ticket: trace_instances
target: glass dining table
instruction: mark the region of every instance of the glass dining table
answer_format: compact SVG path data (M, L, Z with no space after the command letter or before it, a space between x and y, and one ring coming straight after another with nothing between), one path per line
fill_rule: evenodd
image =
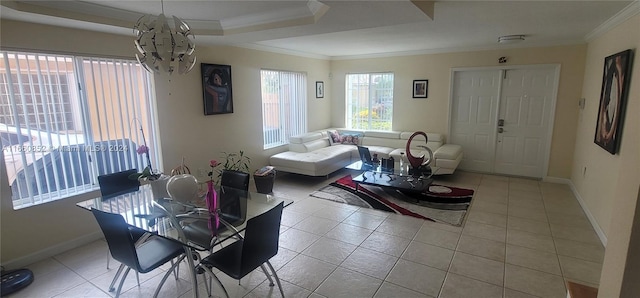
M168 198L155 198L150 185L141 185L139 190L107 198L98 197L79 202L75 205L89 211L93 208L103 211L122 215L128 224L159 236L177 241L184 245L186 251L205 251L206 249L189 241L180 227L180 222L186 213L190 219L199 217L203 220L208 220L209 213L196 212L200 210L207 210L204 195L196 197L189 201L175 201ZM218 210L219 219L225 226L225 233L219 233L213 245L223 242L243 231L248 220L266 212L283 202L285 207L293 203L292 200L275 196L225 187L219 187L217 191L219 201ZM187 260L192 281L194 297L198 297L198 290L194 260L188 256Z

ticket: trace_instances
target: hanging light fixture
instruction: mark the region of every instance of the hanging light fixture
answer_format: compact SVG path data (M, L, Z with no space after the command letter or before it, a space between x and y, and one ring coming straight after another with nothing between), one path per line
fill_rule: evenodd
M133 29L136 36L135 45L139 53L136 53L136 57L146 70L153 72L165 71L171 74L176 70L180 75L189 72L194 66L196 61L196 57L194 53L195 45L191 38L195 38L191 32L189 26L183 21L175 16L173 16L174 27L169 26L167 19L164 14L164 8L163 1L161 0L162 8L162 13L157 16L147 14L141 17L137 22Z

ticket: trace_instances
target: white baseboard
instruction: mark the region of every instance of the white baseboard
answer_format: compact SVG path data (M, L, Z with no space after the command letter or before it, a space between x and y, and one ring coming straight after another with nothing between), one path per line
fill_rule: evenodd
M571 180L569 179L553 177L547 177L543 178L544 182L565 184L569 186L580 205L582 209L598 236L602 243L604 247L606 247L607 241L607 236L597 222L595 218L590 211Z
M101 231L97 231L97 232L85 235L75 239L52 246L28 255L9 261L2 265L7 269L13 269L22 268L30 264L52 257L69 250L90 243L104 237Z

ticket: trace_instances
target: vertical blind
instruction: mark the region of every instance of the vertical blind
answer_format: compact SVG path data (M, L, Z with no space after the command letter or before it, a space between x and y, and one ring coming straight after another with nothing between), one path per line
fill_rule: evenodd
M272 148L278 146L288 144L290 135L291 136L307 132L306 98L307 99L306 77L305 73L270 70L261 70L262 109L263 121L263 125L264 149Z
M14 209L22 208L64 198L98 188L96 176L136 168L141 170L145 165L145 157L137 154L136 148L144 143L141 129L147 137L146 143L150 147L151 161L158 165L157 144L152 106L151 76L135 61L2 51L0 55L0 132L6 169L11 187Z
M345 96L346 100L346 127L352 129L377 130L392 130L394 73L367 73L365 74L346 74L346 92Z

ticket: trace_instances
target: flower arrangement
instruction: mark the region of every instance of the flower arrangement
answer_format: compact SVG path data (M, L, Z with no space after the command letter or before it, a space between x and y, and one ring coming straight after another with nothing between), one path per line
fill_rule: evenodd
M222 170L218 170L217 177L220 178L223 170L231 170L245 172L249 172L250 158L243 153L245 152L241 150L237 153L231 152L233 153L222 152L222 158L224 161L224 163L219 162L216 160L210 160L210 167L211 169L208 173L208 175L212 181L217 167L222 166Z
M142 172L133 174L129 176L129 179L138 180L145 179L150 181L160 179L161 174L154 171L152 167L149 152L150 150L146 143L144 131L141 124L140 129L142 134L143 144L138 147L136 151L138 155L144 155L147 162L147 166L143 170Z

